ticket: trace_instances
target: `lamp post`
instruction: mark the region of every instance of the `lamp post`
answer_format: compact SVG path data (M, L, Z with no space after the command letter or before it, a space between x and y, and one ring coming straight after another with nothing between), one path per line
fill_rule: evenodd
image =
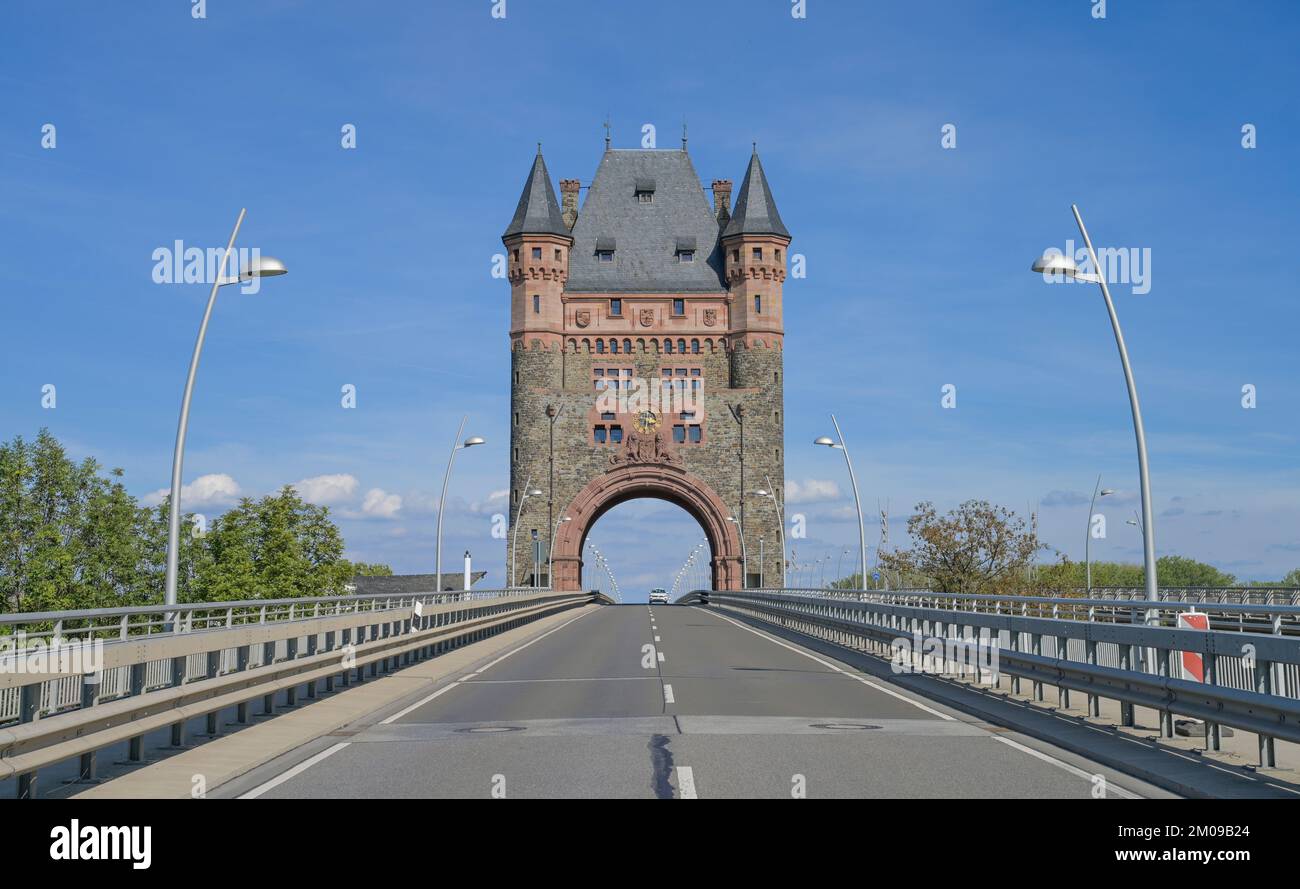
M544 493L539 489L531 487L531 475L526 480L525 488L517 508L512 538L510 578L510 587L516 586L517 578L516 566L517 548L517 537L522 510L527 500L533 496L539 496Z
M247 282L256 277L271 277L285 274L287 270L283 263L271 257L261 257L247 269L235 276L227 276L226 271L234 244L247 210L241 208L214 281L199 328L183 393L174 451L169 508L169 528L165 584L165 605L176 605L177 593L181 507L181 493L184 453L190 406L197 370L219 287L230 284Z
M1101 475L1099 474L1090 506L1088 522L1085 539L1086 591L1091 592L1090 549L1090 544L1093 515L1096 500L1099 495L1103 497L1114 493L1112 489L1100 489Z
M552 531L550 542L548 549L548 587L554 591L555 585L553 575L553 546L555 537L561 524L569 522L572 520L570 516L564 516L557 521Z
M838 438L838 442L826 436L818 437L813 444L826 446L843 451L853 490L858 518L860 542L860 554L863 588L866 589L867 550L865 539L865 529L858 487L850 455L834 414L830 414Z
M456 453L460 450L483 444L485 440L481 437L475 436L470 437L461 442L460 437L467 420L467 414L462 419L457 431L444 475L441 494L438 505L435 565L438 592L442 590L441 569L442 541L442 530L446 496Z
M740 520L733 516L728 516L727 521L736 524L738 528L742 550L742 581L741 590L747 589L747 552L743 529Z
M773 503L777 514L781 551L781 589L786 588L786 547L784 533L784 527L785 521L782 507L776 496L772 486L770 476L765 476L769 487L765 489L758 489L750 493L757 496L769 498Z
M1141 499L1146 600L1154 602L1159 600L1157 583L1153 519L1146 442L1138 395L1123 335L1107 283L1077 205L1072 204L1072 211L1095 272L1088 274L1081 272L1072 258L1056 253L1045 254L1033 264L1032 270L1047 275L1060 275L1099 285L1111 324L1124 374L1130 405L1138 457ZM1153 610L1147 610L1147 622L1153 621L1157 612Z

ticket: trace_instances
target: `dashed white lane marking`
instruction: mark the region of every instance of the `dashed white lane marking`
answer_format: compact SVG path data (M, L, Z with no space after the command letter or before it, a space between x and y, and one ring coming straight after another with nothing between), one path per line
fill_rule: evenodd
M1071 774L1084 779L1091 783L1096 778L1093 774L1042 752L1031 748L1005 737L998 735L993 735L994 739L1013 748L1057 767ZM1140 795L1117 786L1107 780L1105 787L1106 793L1127 799L1143 799Z
M675 700L671 684L664 684L663 689L664 698L666 704L671 704L675 703Z
M658 662L662 663L666 660L662 651L657 653Z
M654 641L656 642L660 642L661 641L661 637L659 635L655 635L654 637Z
M934 709L911 698L870 680L856 673L848 672L836 665L771 636L760 632L742 623L705 608L705 612L781 647L805 657L833 671L914 706L941 719L948 721L956 721L954 717Z
M675 768L678 780L679 796L680 799L698 799L697 795L692 768L687 766L679 766Z
M270 780L241 795L238 799L255 799L296 776L316 764L348 746L350 742L341 742L335 744Z

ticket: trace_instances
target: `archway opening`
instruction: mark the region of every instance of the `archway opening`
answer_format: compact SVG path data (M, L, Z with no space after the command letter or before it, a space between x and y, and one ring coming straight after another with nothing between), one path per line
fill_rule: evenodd
M625 603L645 603L651 591L660 588L675 597L689 591L713 587L713 551L703 526L687 509L669 500L653 497L635 497L609 506L593 520L582 543L581 584L584 588L598 589Z

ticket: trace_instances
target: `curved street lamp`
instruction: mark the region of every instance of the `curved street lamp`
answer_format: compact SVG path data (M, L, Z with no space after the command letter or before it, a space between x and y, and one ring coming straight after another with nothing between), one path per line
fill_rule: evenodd
M1032 270L1045 275L1060 275L1099 285L1111 324L1125 378L1130 405L1138 456L1142 513L1141 526L1143 533L1146 600L1159 601L1157 582L1153 521L1146 441L1138 396L1125 342L1108 286L1077 205L1071 204L1072 212L1089 254L1094 272L1090 274L1083 273L1072 258L1056 252L1045 254L1031 265ZM1155 618L1155 611L1150 609L1147 613L1148 623Z
M524 492L517 507L512 539L510 573L510 587L516 586L517 578L516 566L517 544L517 538L521 516L524 505L529 498L535 496L540 496L544 493L540 489L531 487L531 475L526 482Z
M561 524L572 521L571 517L567 516L562 516L556 523L552 531L550 542L548 549L548 586L551 590L555 589L553 573L553 547L555 537Z
M474 436L467 438L462 443L460 438L467 420L467 414L462 419L457 431L444 475L441 494L438 504L438 510L435 555L435 561L436 583L438 587L438 592L442 592L441 569L443 516L447 491L456 453L460 450L486 443L482 437Z
M1091 530L1096 499L1099 496L1103 497L1115 493L1112 489L1100 489L1101 475L1099 474L1090 506L1088 522L1085 539L1086 591L1091 592L1090 549Z
M784 512L781 504L778 500L772 487L770 476L765 476L768 483L768 489L758 489L750 493L756 496L769 498L773 503L777 513L780 538L781 554L781 588L786 589L786 545L784 533Z
M189 368L183 396L174 451L169 509L169 526L165 584L165 605L175 605L177 600L179 541L181 514L181 494L184 453L190 406L197 370L219 287L231 284L248 282L254 278L278 276L288 273L284 263L271 257L259 257L246 269L234 276L227 276L226 271L234 244L246 213L246 208L241 208L213 284L200 325Z
M728 516L726 521L736 524L738 529L742 550L742 581L741 590L747 589L748 572L747 571L747 552L742 523L734 516Z
M866 589L867 550L865 539L865 528L857 482L850 456L841 431L835 416L831 413L831 418L839 441L837 442L829 437L823 436L816 439L813 444L839 449L843 451L853 490L858 518L860 542L861 578L862 588Z

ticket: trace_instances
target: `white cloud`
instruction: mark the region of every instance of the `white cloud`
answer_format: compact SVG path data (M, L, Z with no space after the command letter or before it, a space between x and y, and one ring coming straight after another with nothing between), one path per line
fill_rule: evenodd
M490 514L502 511L506 504L509 493L509 489L499 489L491 492L485 500L476 501L471 504L470 511L476 514Z
M181 503L182 509L199 506L220 505L234 502L240 494L240 487L230 475L222 473L202 475L189 484L181 486ZM170 494L170 489L163 488L148 495L144 498L145 505L158 505Z
M827 502L840 499L841 494L837 484L833 481L828 480L808 479L802 482L787 479L785 502L791 504L804 503Z
M328 505L352 498L358 488L358 480L350 474L329 474L307 478L296 482L293 486L304 500L319 505Z
M402 497L397 494L390 494L378 488L373 488L366 493L362 505L362 512L366 515L381 518L394 518L402 507Z

